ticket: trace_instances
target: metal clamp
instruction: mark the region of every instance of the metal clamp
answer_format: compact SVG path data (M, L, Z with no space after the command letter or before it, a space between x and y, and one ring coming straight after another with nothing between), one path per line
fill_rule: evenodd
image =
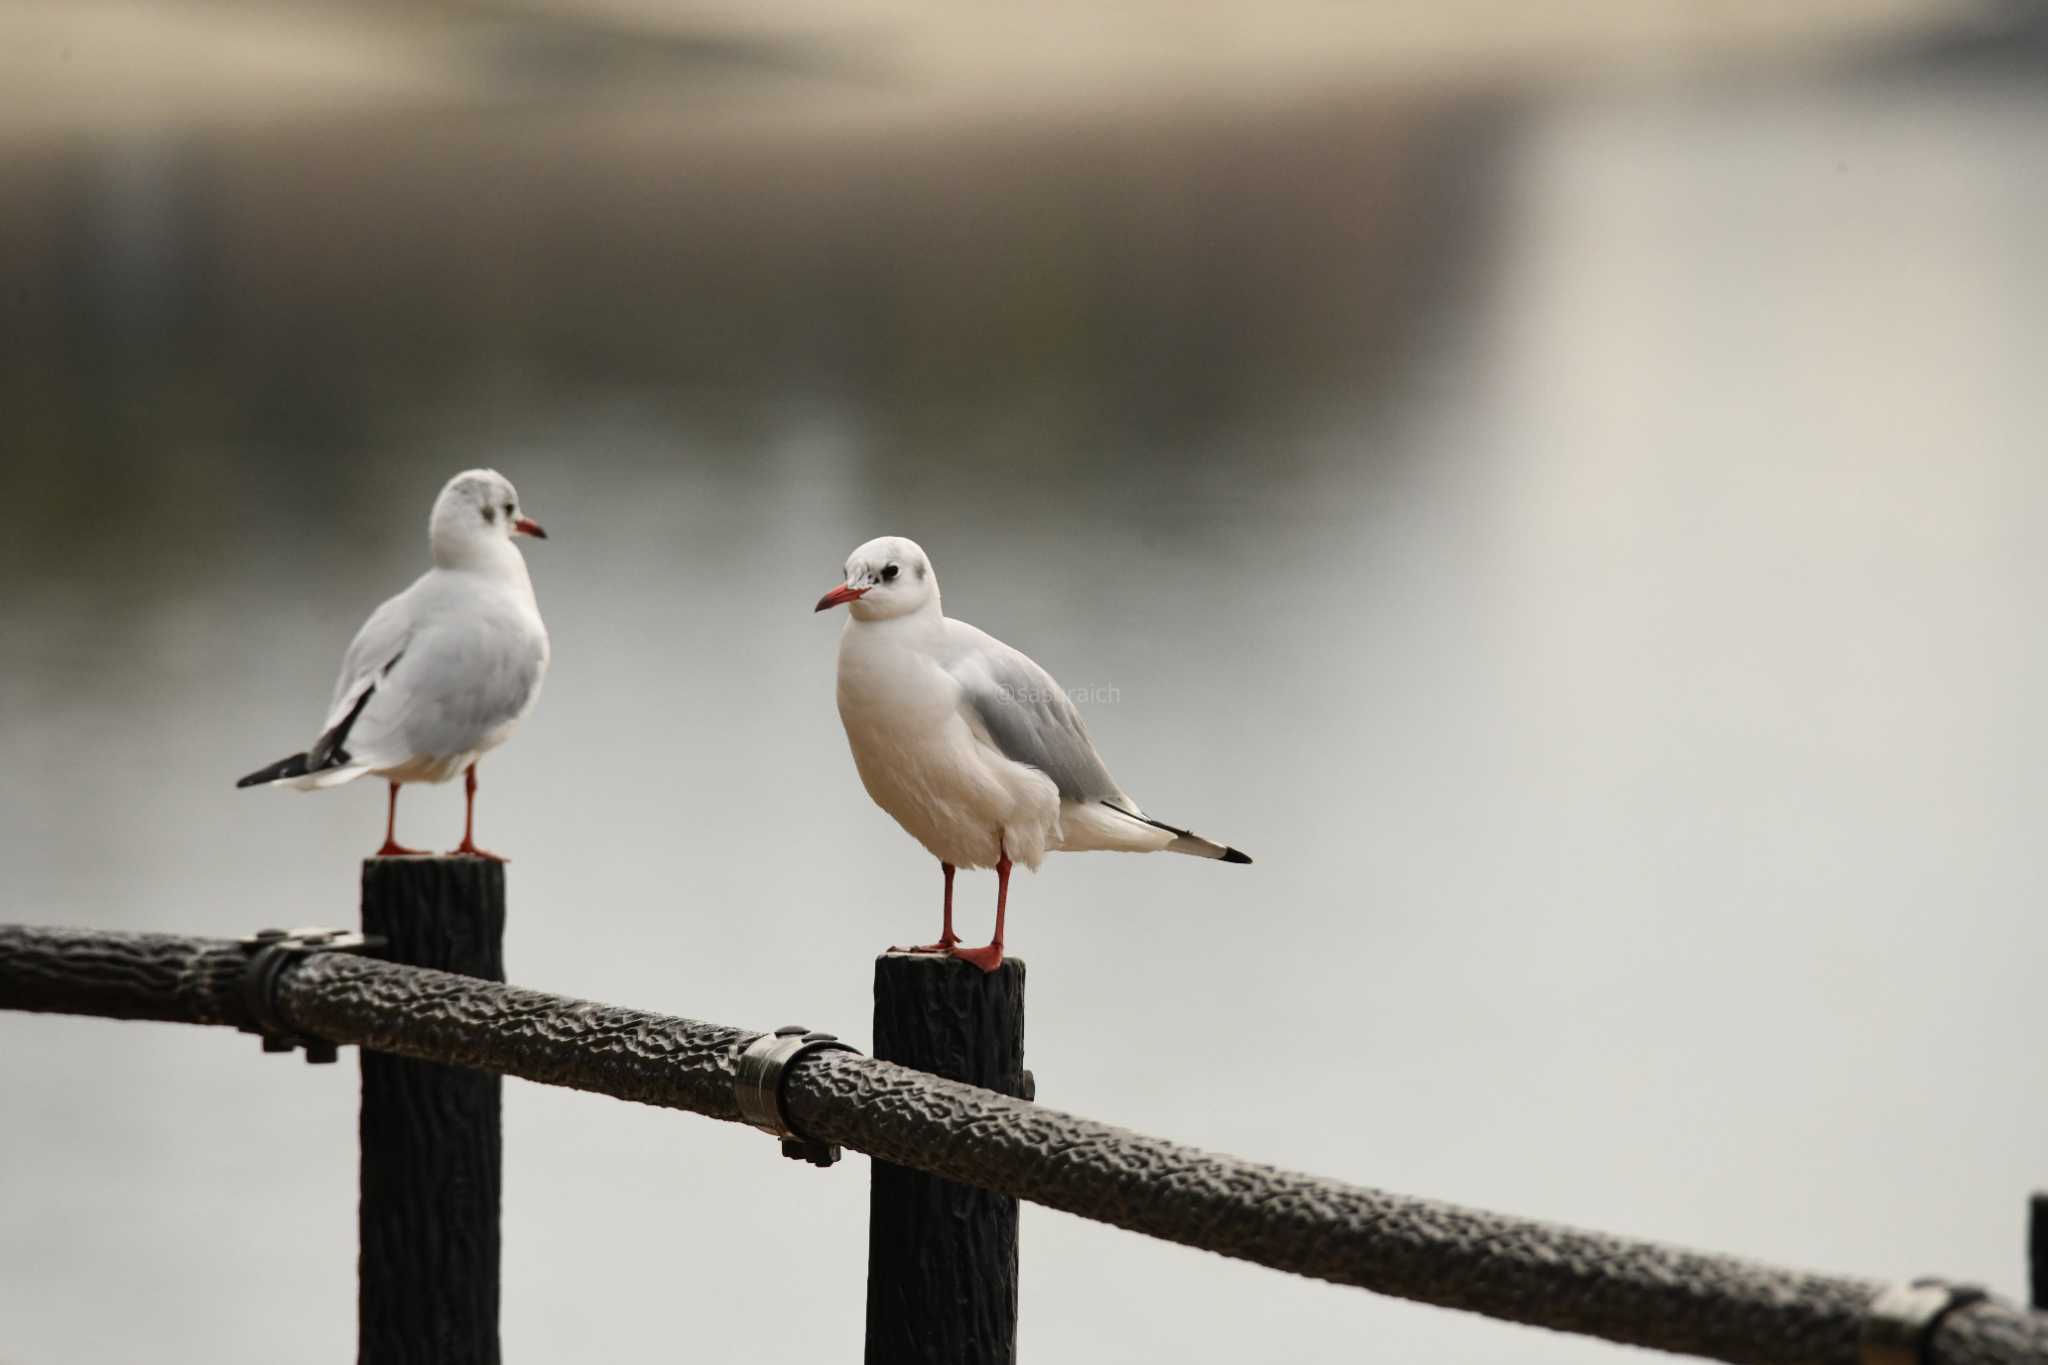
M1953 1284L1934 1278L1923 1278L1883 1289L1870 1304L1862 1325L1860 1349L1861 1365L1927 1365L1927 1346L1942 1319L1951 1312L1985 1300L1989 1292L1978 1286Z
M242 1031L261 1034L264 1053L287 1053L303 1047L308 1064L335 1063L339 1053L334 1043L296 1033L283 1022L276 993L285 970L305 957L318 952L368 952L385 946L383 938L340 929L305 927L291 930L265 929L240 941L248 960L241 981L243 1000L254 1023L242 1026Z
M843 1153L838 1145L812 1141L794 1131L783 1108L782 1086L790 1068L801 1058L817 1051L859 1051L831 1034L793 1024L759 1036L744 1046L734 1045L734 1097L743 1121L781 1140L782 1154L789 1159L806 1161L821 1168L837 1163Z

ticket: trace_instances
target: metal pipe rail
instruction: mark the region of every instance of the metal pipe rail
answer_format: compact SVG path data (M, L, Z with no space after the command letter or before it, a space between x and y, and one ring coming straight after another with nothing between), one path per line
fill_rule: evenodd
M790 1123L809 1138L1140 1233L1294 1273L1505 1320L1746 1365L2048 1365L2048 1316L1982 1297L1793 1270L1357 1187L1200 1151L845 1051L808 1055L788 1072L782 1092ZM316 952L289 966L271 981L269 1003L282 1023L306 1036L737 1121L733 1053L760 1034L356 956ZM237 1026L257 1024L244 984L246 950L229 940L0 926L0 1008Z

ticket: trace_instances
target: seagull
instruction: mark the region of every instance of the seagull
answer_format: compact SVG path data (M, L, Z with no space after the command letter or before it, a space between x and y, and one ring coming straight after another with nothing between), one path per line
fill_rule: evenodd
M551 654L517 535L547 538L541 526L522 514L514 485L494 470L476 469L454 475L437 496L428 522L433 568L370 615L348 648L321 733L311 747L239 779L237 787L281 785L300 790L325 789L370 773L388 782L387 834L377 857L419 853L395 841L395 812L400 786L409 782L443 782L463 772L466 797L464 837L452 854L504 861L473 842L477 760L505 740L536 701Z
M909 539L889 535L855 548L845 565L845 581L817 601L816 612L844 604L850 609L837 655L837 704L857 769L869 796L942 863L945 917L939 942L902 951L947 954L993 972L1001 964L1008 882L1014 861L1035 870L1047 852L1102 850L1137 852L1169 851L1233 863L1251 863L1247 855L1146 815L1110 776L1067 692L1030 657L968 624L944 616L936 574L924 549ZM952 923L952 885L958 867L996 869L998 892L993 939L985 948L961 948Z

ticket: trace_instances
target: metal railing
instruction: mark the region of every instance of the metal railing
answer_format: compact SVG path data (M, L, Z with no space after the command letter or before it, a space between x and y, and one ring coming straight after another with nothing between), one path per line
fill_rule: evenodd
M792 1133L792 1155L841 1144L899 1168L1301 1275L1494 1318L1749 1365L2048 1365L2048 1316L1935 1280L1901 1286L1789 1269L1353 1186L1183 1146L845 1049L812 1047L741 1082L738 1059L777 1051L761 1032L579 1000L489 980L290 941L282 946L179 936L0 926L0 1008L243 1027L273 1039L365 1048L366 1135L372 1054L561 1086L737 1122L746 1096ZM928 980L974 984L979 971L935 960ZM495 1358L495 1288L487 1304ZM870 1361L878 1324L870 1297ZM1009 1359L1000 1341L980 1356Z

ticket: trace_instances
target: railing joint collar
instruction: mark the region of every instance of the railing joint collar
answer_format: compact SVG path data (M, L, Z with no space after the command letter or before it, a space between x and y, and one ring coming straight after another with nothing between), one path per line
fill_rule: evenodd
M1863 1321L1860 1345L1860 1365L1937 1365L1928 1347L1938 1326L1949 1313L1988 1299L1988 1292L1980 1287L1925 1277L1887 1287L1872 1299Z
M241 977L242 997L252 1022L242 1026L241 1031L260 1034L264 1053L288 1053L302 1047L309 1064L333 1063L339 1057L335 1043L299 1033L283 1019L277 994L284 972L308 956L324 952L370 953L385 946L383 938L348 930L308 926L289 930L267 928L239 941L247 959Z
M811 1030L801 1025L789 1025L759 1036L744 1045L734 1044L734 1099L743 1121L781 1140L782 1155L823 1168L835 1164L843 1155L839 1145L812 1140L798 1133L788 1119L782 1091L788 1074L801 1058L820 1051L859 1051L830 1033Z

